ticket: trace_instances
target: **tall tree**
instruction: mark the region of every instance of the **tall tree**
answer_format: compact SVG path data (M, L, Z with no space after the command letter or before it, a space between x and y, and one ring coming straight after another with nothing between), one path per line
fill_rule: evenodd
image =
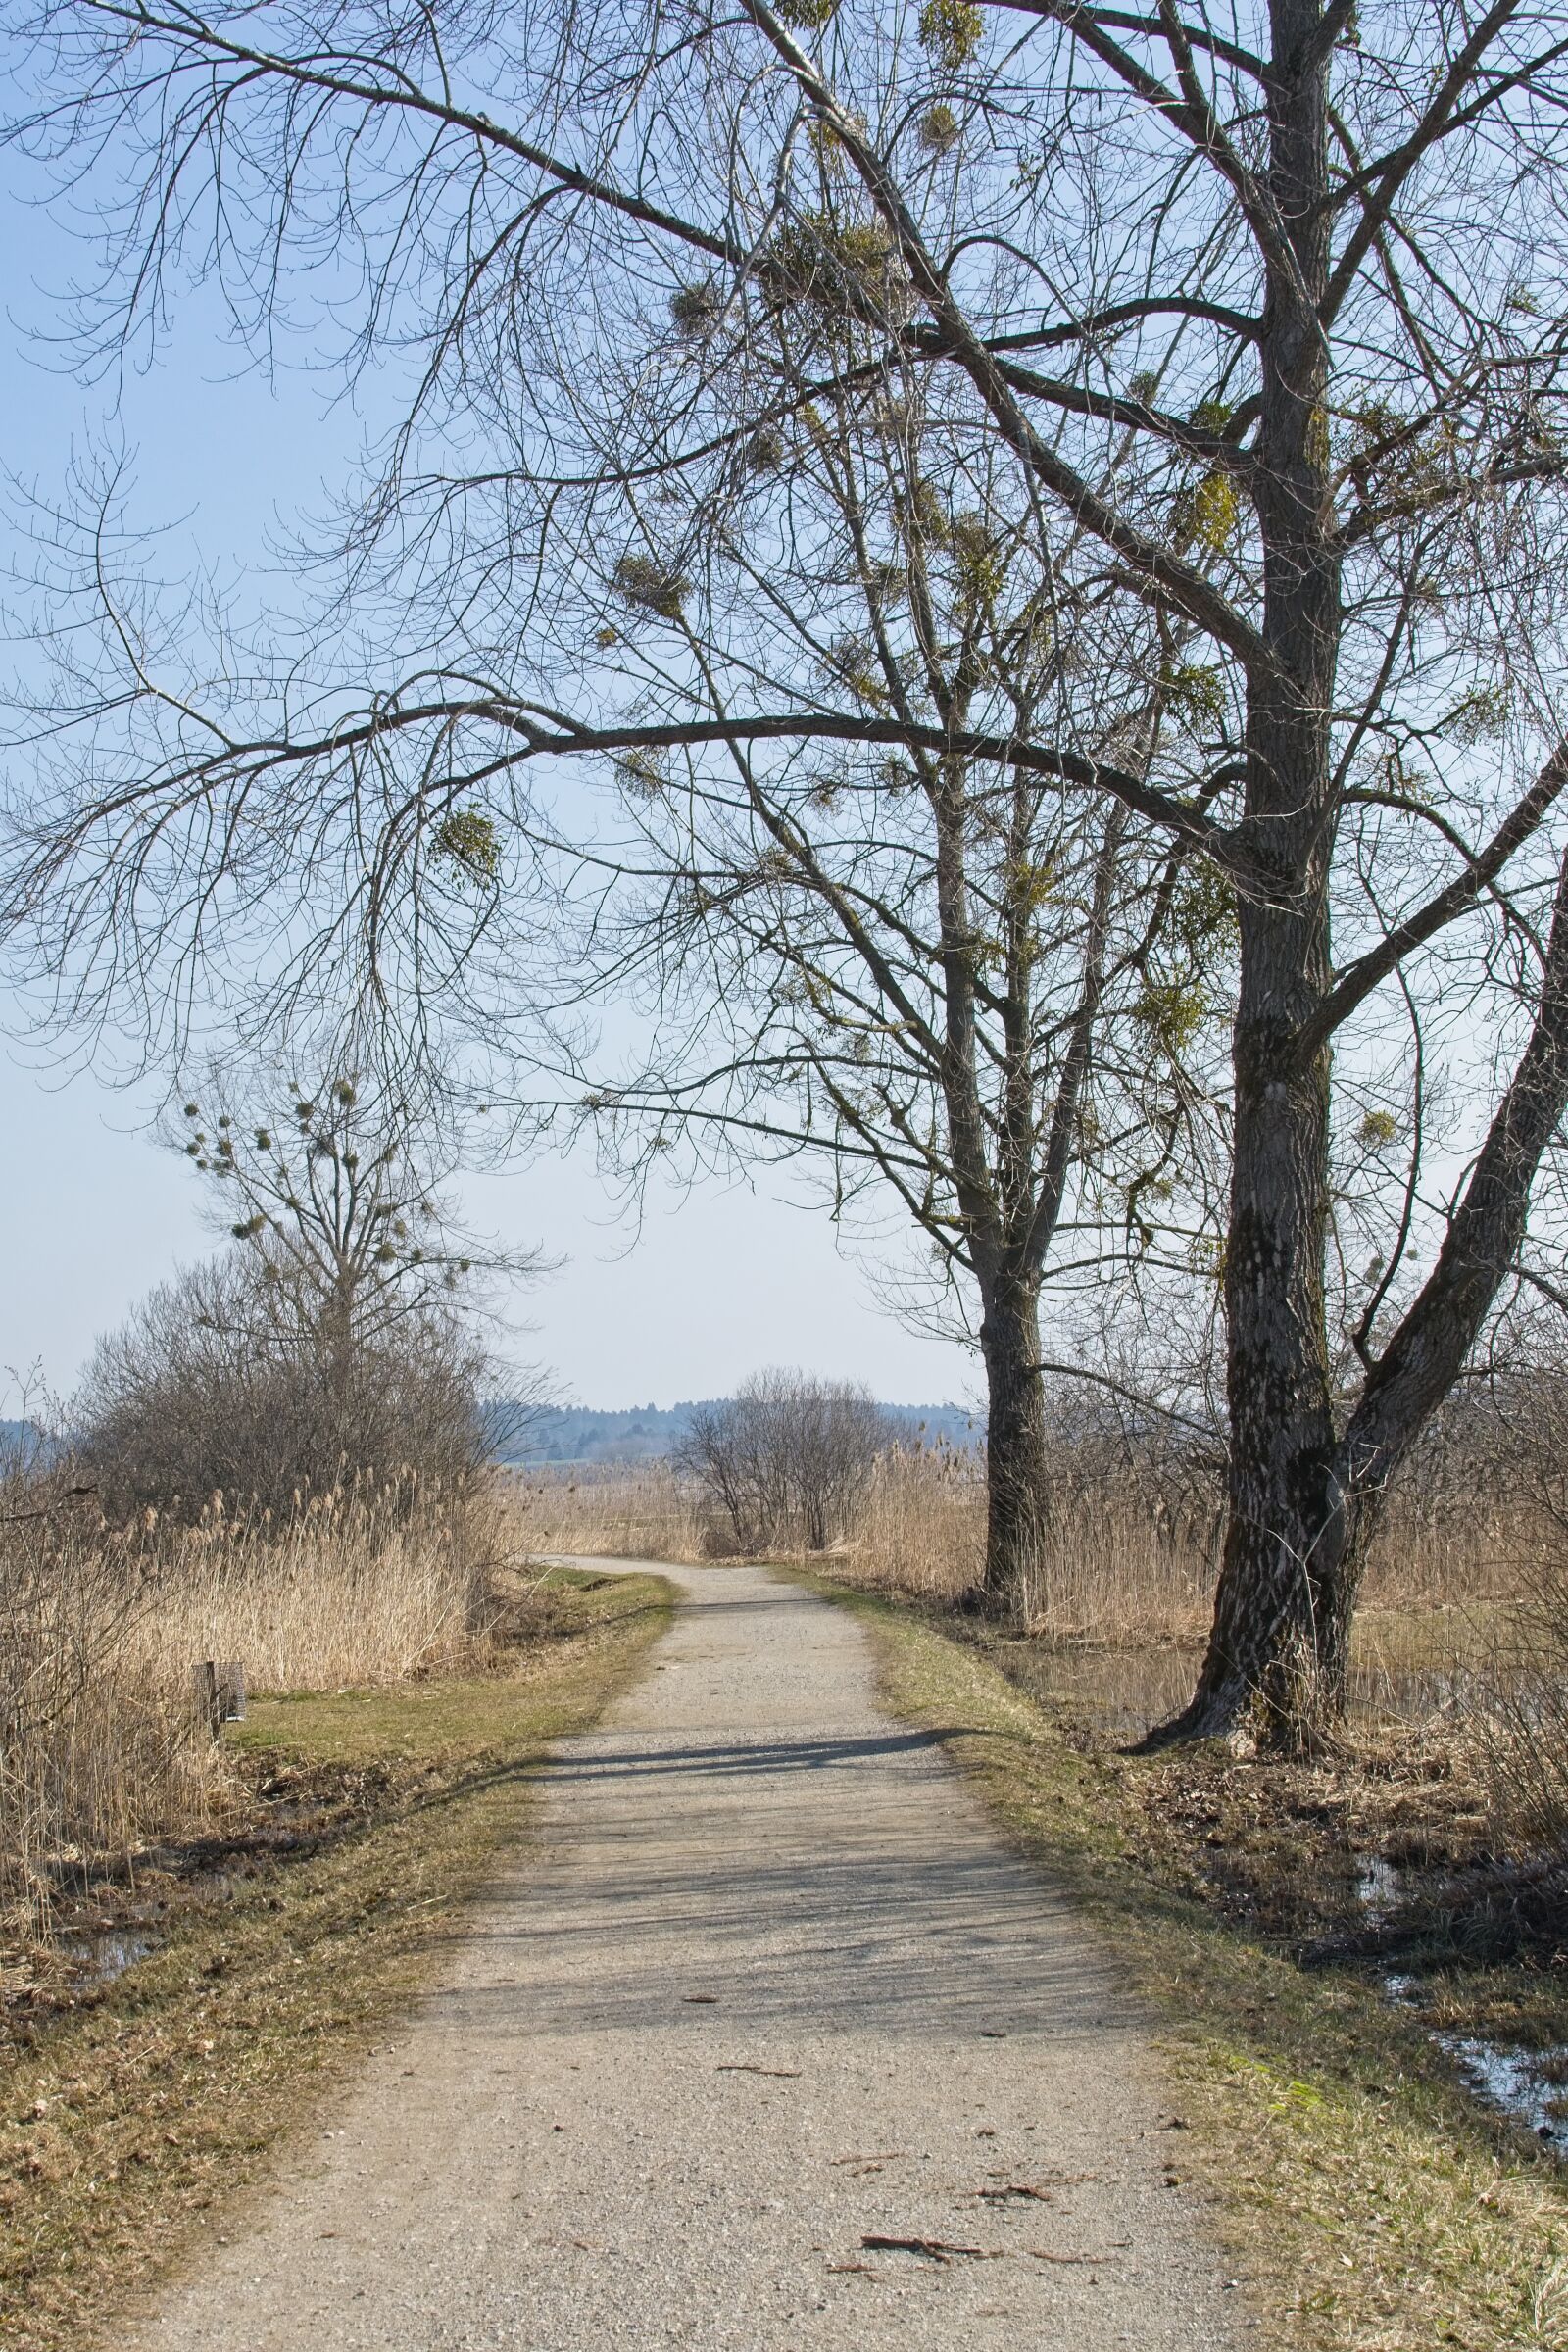
M1202 1063L1209 991L1234 934L1228 894L1179 849L1130 830L1127 810L1085 784L1100 760L1147 768L1162 736L1201 733L1210 681L1175 659L1170 636L1123 600L1071 531L1056 545L966 416L932 413L917 369L891 370L852 301L808 278L808 294L776 303L770 351L754 320L731 356L754 383L766 363L801 424L748 461L743 489L730 466L664 484L659 519L680 544L724 545L730 637L744 613L754 691L843 698L843 732L769 755L740 727L718 755L634 750L617 763L628 836L594 857L626 885L619 923L597 918L583 956L592 997L641 984L655 1016L655 1054L589 1092L589 1110L635 1167L658 1163L678 1144L813 1157L828 1168L835 1215L891 1200L924 1240L983 1360L988 1406L987 1601L1009 1607L1038 1591L1051 1537L1045 1381L1041 1298L1170 1259L1172 1201L1197 1218L1218 1151ZM654 694L676 722L698 697L716 718L733 710L736 680L647 547L606 568L604 634L666 672ZM860 736L866 721L899 727L903 752ZM1044 740L1076 751L1012 760ZM721 399L723 368L710 350L710 379Z
M1120 808L1139 841L1207 867L1236 902L1231 1197L1221 1260L1230 1347L1230 1520L1211 1650L1183 1731L1221 1731L1252 1708L1291 1739L1340 1703L1360 1553L1389 1477L1455 1375L1523 1250L1536 1173L1568 1101L1568 889L1555 684L1561 646L1563 170L1552 149L1568 46L1568 10L1514 0L1484 8L1284 0L1229 11L930 0L915 22L846 6L522 9L510 16L277 4L218 14L61 0L42 21L57 76L34 128L78 157L109 136L133 192L121 252L129 326L202 241L252 327L307 256L368 272L362 353L417 333L429 360L409 421L348 533L361 610L399 614L375 694L349 696L350 655L251 711L157 675L147 619L113 609L112 675L80 682L94 754L37 824L16 889L82 969L149 873L182 946L215 901L251 907L307 870L339 938L347 905L375 957L450 937L439 977L476 989L547 826L521 779L542 756L788 763L778 746L833 743L1054 781ZM830 645L813 678L773 665L711 501L681 500L689 473L755 461L859 384L908 373L1012 482L1003 510L1041 517L1023 561L1091 575L1142 607L1206 698L1203 738L1126 750L1055 698L992 733L865 699ZM1338 1140L1378 1057L1406 1079L1407 1176L1351 1323L1351 1371L1337 1368L1325 1295ZM778 376L779 318L832 310L865 330L854 353L807 338L820 388ZM1437 1077L1476 1104L1448 1183L1421 1179ZM606 582L679 642L604 643ZM1388 1007L1411 1024L1402 1063L1385 1039ZM106 719L132 725L106 783Z

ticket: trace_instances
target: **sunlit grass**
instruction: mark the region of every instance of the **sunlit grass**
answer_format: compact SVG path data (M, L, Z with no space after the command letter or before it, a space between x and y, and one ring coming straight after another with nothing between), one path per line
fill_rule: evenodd
M255 1773L381 1767L314 1853L267 1864L222 1900L198 1901L171 1920L163 1946L77 2007L44 2021L5 2066L7 2123L0 2125L0 2342L24 2352L71 2352L119 2338L115 2316L131 2297L189 2254L284 2135L404 2013L500 1853L527 1838L539 1764L551 1740L591 1723L668 1619L668 1590L653 1579L602 1580L556 1578L548 1621L514 1657L515 1670L390 1690L264 1700L238 1737Z
M1307 1968L1199 1899L1169 1866L1173 1849L1149 1838L1142 1781L1165 1763L1079 1751L1054 1729L1042 1708L981 1656L908 1612L858 1592L840 1594L866 1619L877 1641L885 1697L900 1717L933 1727L1007 1831L1104 1936L1151 2010L1188 2123L1180 2168L1201 2182L1265 2337L1299 2352L1417 2352L1451 2344L1470 2352L1559 2352L1568 2338L1568 2190L1468 2098L1419 2024L1355 1973Z

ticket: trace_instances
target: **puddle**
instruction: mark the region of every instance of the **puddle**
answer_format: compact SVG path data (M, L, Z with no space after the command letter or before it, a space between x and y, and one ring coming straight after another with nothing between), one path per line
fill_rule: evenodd
M99 1931L80 1932L61 1936L56 1947L76 1972L94 1983L110 1983L156 1949L158 1937L134 1929L118 1928Z
M1568 2156L1568 2046L1546 2050L1511 2048L1449 2033L1436 2033L1432 2038L1457 2063L1470 2088L1487 2103L1521 2124L1559 2156Z
M1501 2045L1451 2032L1433 2030L1428 2036L1456 2065L1466 2088L1476 2097L1531 2132L1557 2157L1568 2159L1568 2045L1539 2050ZM1424 1990L1420 1978L1406 1973L1391 1971L1382 1973L1382 1985L1388 1997L1403 2005L1419 2005Z

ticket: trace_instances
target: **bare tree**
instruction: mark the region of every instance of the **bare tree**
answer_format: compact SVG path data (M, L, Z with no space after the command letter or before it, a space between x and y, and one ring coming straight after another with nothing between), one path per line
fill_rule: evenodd
M643 730L607 768L620 804L617 829L575 857L590 918L561 995L600 1003L640 990L659 1033L650 1060L591 1072L582 1101L622 1162L646 1172L673 1149L809 1151L827 1162L836 1211L883 1187L923 1234L986 1362L991 1512L985 1591L1013 1601L1038 1553L1050 1505L1044 1432L1041 1291L1148 1264L1174 1225L1181 1265L1217 1213L1212 1068L1202 1070L1211 967L1230 958L1231 892L1200 864L1195 842L1139 833L1096 780L1113 770L1134 796L1161 747L1167 775L1188 772L1217 712L1212 679L1181 657L1181 632L1126 596L1079 524L1049 515L965 391L933 399L928 365L887 338L907 295L887 240L866 224L837 145L823 137L809 151L815 202L725 304L712 278L683 276L656 290L643 345L619 396L577 426L599 438L574 495L555 486L570 558L553 589L554 627L616 700L668 715L667 744ZM377 831L360 796L407 738L395 722L363 738L318 803L379 852L375 954L385 949L402 880L425 941L466 910L477 928L446 956L472 978L516 869L504 845L544 850L538 811L452 791ZM436 495L450 521L459 502L492 571L510 569L529 463L519 447L494 511L477 481ZM663 442L690 409L704 417L696 463L662 449L627 482L620 451L640 384L640 432ZM750 710L760 693L818 713L806 749L757 741ZM934 163L956 141L954 117L936 106L920 134ZM440 531L424 483L399 479L395 504ZM464 380L482 405L506 396L476 358ZM489 1032L516 980L511 966L477 1015ZM430 905L421 885L457 873L465 889ZM509 644L527 637L511 612L495 616ZM1196 512L1179 526L1184 544L1206 530Z
M187 1101L180 1120L183 1152L211 1188L215 1222L228 1229L226 1252L156 1289L119 1331L100 1341L76 1405L86 1456L112 1500L199 1510L218 1489L234 1503L286 1509L295 1491L329 1489L343 1477L405 1471L461 1486L488 1459L496 1439L495 1412L524 1412L535 1382L500 1365L480 1326L495 1317L494 1286L535 1272L540 1257L500 1251L461 1230L439 1188L454 1159L430 1117L377 1081L339 1075L307 1092L254 1072L215 1086L218 1108ZM523 1393L504 1406L493 1402L503 1385Z
M440 1191L456 1160L427 1103L422 1110L398 1090L357 1071L328 1077L308 1090L296 1082L285 1090L261 1073L223 1087L215 1072L216 1106L183 1105L183 1152L212 1185L217 1218L254 1258L268 1343L291 1345L319 1367L322 1399L330 1422L334 1396L347 1397L357 1381L357 1358L393 1349L405 1325L429 1325L457 1307L470 1313L490 1307L497 1282L526 1280L542 1266L541 1253L506 1252L463 1230Z
M1131 828L1126 808L1067 780L953 748L977 729L1024 741L1052 732L1146 767L1159 743L1190 741L1205 699L1161 633L1067 542L1054 545L989 446L971 451L969 419L931 412L917 372L866 362L853 392L807 397L829 346L845 378L868 331L854 308L813 294L811 321L774 320L774 370L809 422L769 454L769 488L738 502L724 478L669 487L661 506L700 545L722 529L731 555L730 627L743 601L782 697L822 679L908 729L905 756L847 738L769 761L737 739L723 761L631 754L618 764L629 840L615 856L626 903L618 926L598 913L585 957L600 991L644 988L657 1034L653 1057L592 1085L587 1107L623 1165L662 1166L675 1147L811 1154L826 1169L835 1217L892 1200L929 1245L938 1306L953 1305L986 1367L989 1510L985 1596L1010 1606L1039 1564L1051 1510L1040 1301L1188 1255L1217 1205L1211 994L1235 935L1230 897L1195 859ZM704 635L680 613L659 622L677 670L719 695ZM603 585L618 644L639 625L611 574ZM767 351L755 323L744 346L753 372Z
M451 1309L427 1308L357 1347L346 1364L335 1356L318 1326L279 1309L277 1297L249 1255L234 1248L219 1260L187 1269L151 1292L94 1350L74 1405L80 1462L115 1519L145 1506L181 1517L197 1517L219 1494L229 1513L266 1510L282 1515L347 1482L369 1480L464 1492L491 1455L491 1434L483 1407L497 1375L481 1338Z
M803 745L986 768L1090 794L1235 901L1230 1211L1215 1260L1229 1324L1230 1516L1211 1649L1182 1732L1222 1732L1254 1705L1274 1737L1298 1739L1340 1704L1360 1560L1384 1491L1527 1255L1532 1190L1568 1100L1568 875L1559 811L1563 401L1563 168L1555 152L1568 11L1515 0L1476 9L1287 0L1233 12L932 0L915 25L855 7L528 10L507 17L276 5L218 15L61 0L41 20L55 76L33 130L72 160L111 153L130 192L115 251L126 332L153 318L168 268L205 252L255 330L305 261L356 256L373 288L356 356L420 337L427 364L407 427L346 535L358 621L388 616L384 677L357 695L350 639L262 698L184 674L94 539L92 581L111 609L102 669L61 637L91 754L30 823L11 905L42 925L50 969L90 994L150 897L156 942L180 954L304 875L320 930L392 985L513 986L505 919L562 843L525 784L541 757L696 761L712 783L749 765L765 811ZM1122 750L1059 698L988 725L873 698L829 639L814 669L773 658L755 554L686 483L723 466L764 483L776 439L812 431L813 411L909 373L1013 483L1002 511L1041 517L1023 560L1078 590L1094 573L1144 611L1209 713L1197 743ZM775 366L780 319L851 316L863 341L803 340L821 391ZM752 548L792 528L788 473ZM1343 1348L1330 1310L1331 1258L1343 1258ZM1444 1096L1471 1105L1445 1140L1432 1125ZM1340 1245L1377 1228L1364 1274Z
M731 1399L698 1408L672 1458L678 1471L696 1479L726 1514L737 1549L758 1550L779 1543L798 1543L809 1550L822 1551L848 1533L878 1457L894 1443L894 1427L863 1387L777 1369L749 1376Z

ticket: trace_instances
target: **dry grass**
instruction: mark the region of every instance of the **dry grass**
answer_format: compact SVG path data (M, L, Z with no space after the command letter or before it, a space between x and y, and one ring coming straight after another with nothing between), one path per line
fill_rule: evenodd
M56 1482L14 1482L7 1496L0 1560L0 1932L14 1947L46 1933L59 1896L157 1840L196 1836L220 1824L234 1803L233 1776L197 1711L194 1671L201 1659L238 1660L253 1691L395 1684L416 1673L482 1665L489 1632L482 1597L492 1568L514 1548L513 1521L501 1493L452 1499L396 1483L311 1499L285 1521L232 1518L216 1502L195 1527L109 1529Z
M651 1462L629 1471L615 1465L588 1466L558 1473L531 1472L515 1474L511 1491L520 1517L522 1537L530 1552L692 1563L710 1555L710 1525L694 1491L663 1462Z
M515 1523L501 1492L420 1497L395 1483L315 1498L285 1522L235 1520L210 1511L198 1527L175 1534L157 1561L155 1608L143 1615L128 1645L150 1679L189 1673L192 1660L230 1657L244 1663L250 1687L262 1692L399 1683L415 1673L472 1661L487 1636L484 1596L491 1572L516 1549Z
M1119 1648L1193 1652L1207 1633L1223 1522L1217 1496L1087 1456L1063 1454L1054 1485L1057 1515L1054 1554L1025 1596L1023 1630L1032 1642L1066 1651ZM1538 1549L1536 1534L1504 1497L1476 1500L1413 1493L1396 1497L1380 1533L1364 1585L1363 1696L1370 1705L1378 1689L1397 1697L1411 1677L1422 1678L1436 1697L1476 1651L1476 1628L1517 1585L1521 1555ZM980 1578L984 1556L986 1505L983 1462L977 1455L939 1447L903 1450L884 1458L875 1471L853 1540L833 1553L834 1576L867 1590L939 1606L955 1603ZM662 1464L530 1478L523 1487L525 1538L531 1550L692 1561L710 1555L722 1537L705 1515L700 1496Z
M1519 1594L1497 1612L1494 1654L1502 1671L1494 1673L1490 1699L1491 1734L1488 1757L1494 1815L1506 1825L1514 1844L1568 1863L1568 1559L1560 1547L1536 1563Z
M338 1791L308 1839L269 1855L159 1919L159 1949L121 1977L29 2023L6 2069L7 2118L0 2126L0 2342L18 2352L65 2352L122 2341L124 2306L199 2243L277 2142L398 2019L448 1944L462 1907L526 1829L544 1745L590 1723L668 1621L667 1590L650 1578L600 1583L560 1576L534 1605L516 1607L482 1679L431 1680L350 1694L264 1700L234 1742L236 1777L250 1789L236 1838L272 1805L297 1819L304 1791Z

